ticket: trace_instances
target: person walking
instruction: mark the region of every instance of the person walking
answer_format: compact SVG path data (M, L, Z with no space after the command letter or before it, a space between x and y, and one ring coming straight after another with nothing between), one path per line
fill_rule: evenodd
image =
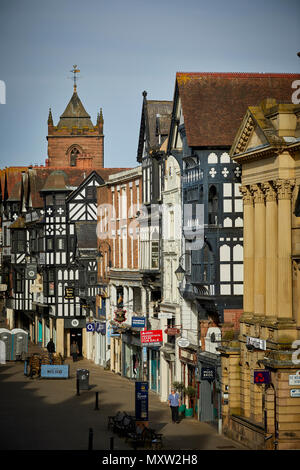
M178 393L176 392L175 388L172 388L168 398L168 402L171 409L172 418L172 422L175 423L179 423L178 408L179 410L180 402L180 397Z
M55 345L52 338L51 338L47 345L47 348L49 355L50 360L52 361L53 357L53 355L55 352Z
M74 340L71 345L70 350L71 355L73 358L73 362L76 362L77 360L77 356L79 352L79 349L77 344Z

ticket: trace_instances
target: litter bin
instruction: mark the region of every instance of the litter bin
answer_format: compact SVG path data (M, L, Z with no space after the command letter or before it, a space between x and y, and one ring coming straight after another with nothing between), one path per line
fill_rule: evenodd
M77 369L77 379L79 383L79 390L89 390L89 370L85 369Z
M4 328L0 328L0 339L5 345L5 357L6 361L7 361L11 360L12 348L12 343L13 339L12 338L12 334L10 330Z

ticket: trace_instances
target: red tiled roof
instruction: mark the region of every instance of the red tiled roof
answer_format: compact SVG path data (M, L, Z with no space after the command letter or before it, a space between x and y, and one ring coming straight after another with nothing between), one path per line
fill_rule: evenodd
M5 172L7 176L8 195L9 199L13 199L20 200L21 194L21 186L22 172L29 174L29 184L33 207L37 208L43 206L43 200L40 194L48 178L52 173L57 172L64 173L66 185L72 188L78 187L89 175L94 170L88 169L89 170L68 167L64 168L46 167L41 166L37 167L10 167L0 170L1 185L3 198L4 192ZM104 168L96 171L102 177L104 181L108 180L109 175L130 169L128 168ZM26 193L28 185L27 179L26 177L25 191Z
M189 147L214 146L231 146L237 131L248 107L258 105L263 99L274 98L280 102L290 103L293 91L292 86L293 81L300 79L300 74L254 73L188 73L180 72L175 75L182 106L187 140Z

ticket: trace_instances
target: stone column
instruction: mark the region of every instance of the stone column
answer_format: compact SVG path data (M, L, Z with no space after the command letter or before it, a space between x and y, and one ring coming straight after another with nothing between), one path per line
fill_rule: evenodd
M265 316L265 292L266 270L266 211L263 192L260 184L255 184L250 188L252 189L255 206L254 213L254 251L255 255L254 260L254 316Z
M291 213L291 200L292 192L295 182L291 180L285 180L281 179L276 181L278 200L278 319L292 319L292 262L291 260L292 248Z
M64 356L64 319L57 318L56 323L56 352L62 354L60 355Z
M297 327L300 327L300 257L297 258L299 259L294 259L293 262L293 318L296 322Z
M254 213L253 198L248 186L241 186L240 190L242 194L244 205L244 227L243 231L244 245L244 292L243 297L244 309L244 313L249 314L249 313L253 314L254 310Z
M277 260L278 252L277 254L278 246L278 226L277 201L276 192L271 181L263 184L263 188L265 193L266 207L266 300L266 316L276 318L277 316L277 287L278 283Z

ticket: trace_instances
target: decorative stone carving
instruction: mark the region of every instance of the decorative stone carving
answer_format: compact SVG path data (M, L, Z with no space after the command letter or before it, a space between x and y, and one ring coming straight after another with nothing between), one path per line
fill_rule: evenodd
M282 200L285 199L291 199L293 191L293 189L295 185L295 180L288 180L280 179L275 182L275 183L277 190L277 197Z
M257 204L259 204L264 203L265 199L265 197L264 193L260 184L253 184L255 185L251 185L251 190L253 194L254 203Z
M276 189L274 188L273 183L273 182L268 181L270 182L267 182L263 183L262 187L265 194L265 198L266 202L272 202L276 201L277 197Z
M249 187L244 185L242 186L240 186L239 190L242 195L244 204L251 205L253 205L253 196L251 192Z
M293 262L293 280L296 280L300 274L300 258L298 259L294 259Z

